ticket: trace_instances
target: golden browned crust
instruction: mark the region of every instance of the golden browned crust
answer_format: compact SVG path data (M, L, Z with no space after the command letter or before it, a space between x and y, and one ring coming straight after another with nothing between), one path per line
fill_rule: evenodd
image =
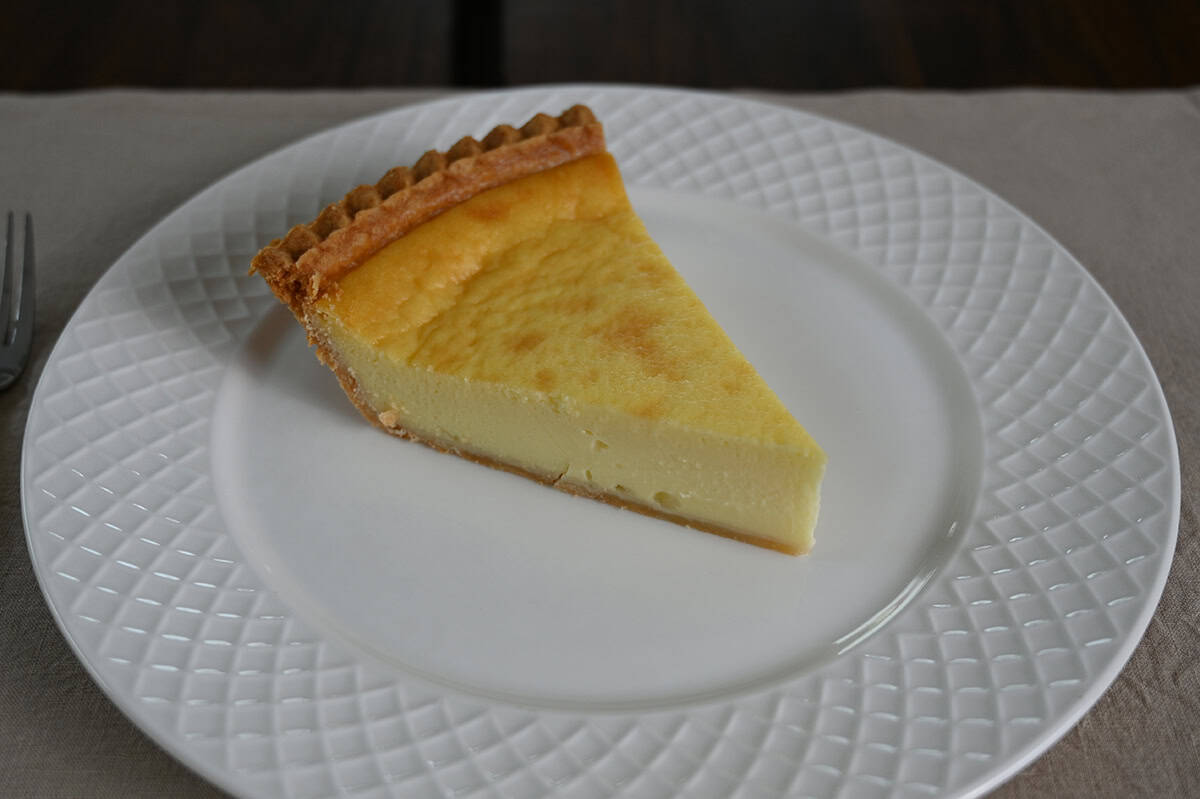
M375 185L362 185L349 192L342 200L328 206L311 222L293 227L283 238L273 240L253 258L250 271L260 273L277 296L304 322L304 308L320 297L340 276L364 261L373 253L434 216L482 192L524 176L605 150L602 127L588 108L578 104L555 117L539 113L518 130L506 124L495 127L481 142L467 136L445 152L430 150L411 167L398 166L388 171Z

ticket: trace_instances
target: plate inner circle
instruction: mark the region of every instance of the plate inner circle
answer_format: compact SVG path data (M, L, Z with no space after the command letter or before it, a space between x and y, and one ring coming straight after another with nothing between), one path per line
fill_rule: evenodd
M213 418L213 471L222 516L251 566L307 623L398 669L477 694L539 706L648 708L745 691L810 670L880 628L946 560L974 506L982 462L982 436L976 403L958 360L932 322L882 275L846 252L782 219L715 200L636 187L630 194L651 232L721 324L830 457L815 551L805 558L787 557L553 491L537 484L383 435L360 418L329 373L309 352L301 330L282 307L266 315L224 377Z

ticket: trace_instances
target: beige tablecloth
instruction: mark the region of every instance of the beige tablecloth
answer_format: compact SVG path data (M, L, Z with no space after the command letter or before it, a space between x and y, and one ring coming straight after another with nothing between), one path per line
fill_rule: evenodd
M1200 369L1200 90L1124 94L1024 91L958 94L886 92L782 96L767 99L850 122L921 150L980 181L1035 219L1082 261L1125 313L1159 373L1175 422L1182 455L1183 499L1179 545L1165 594L1147 634L1114 686L1064 739L996 793L1004 797L1200 796L1200 549L1197 517ZM36 215L39 262L38 323L34 363L19 385L0 396L0 797L216 796L220 793L157 748L106 699L85 673L51 619L31 569L22 529L18 488L20 443L31 395L55 339L89 287L118 256L167 212L232 169L306 134L376 111L437 96L438 92L408 91L265 93L171 93L130 91L0 98L0 207L28 208Z

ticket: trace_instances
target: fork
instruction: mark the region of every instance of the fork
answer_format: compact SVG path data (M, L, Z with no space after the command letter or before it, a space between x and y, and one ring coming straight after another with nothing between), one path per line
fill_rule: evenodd
M14 320L11 315L11 308L14 291L13 283L14 237L14 214L10 211L7 215L7 224L3 281L0 290L0 392L15 383L27 363L31 349L35 316L35 269L32 216L25 213L24 250L17 315Z

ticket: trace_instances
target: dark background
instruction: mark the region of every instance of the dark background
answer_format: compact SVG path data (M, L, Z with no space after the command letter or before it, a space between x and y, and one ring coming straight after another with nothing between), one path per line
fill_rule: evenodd
M1200 0L761 0L490 0L331 0L100 0L88 2L8 2L0 28L0 90L62 90L114 86L187 87L317 87L492 86L571 81L637 82L710 88L747 87L786 90L815 90L881 87L962 89L1013 86L1120 88L1171 87L1200 84Z

